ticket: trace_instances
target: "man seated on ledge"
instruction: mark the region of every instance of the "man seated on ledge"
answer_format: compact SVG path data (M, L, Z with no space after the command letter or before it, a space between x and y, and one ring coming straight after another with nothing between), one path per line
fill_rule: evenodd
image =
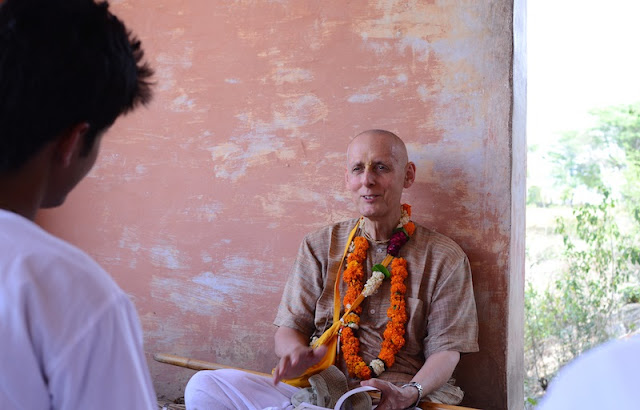
M453 385L452 375L462 353L477 351L477 317L469 262L461 248L450 239L410 221L410 206L401 204L402 189L412 186L417 168L409 161L405 145L399 137L389 131L369 130L357 135L350 143L347 152L346 184L362 217L333 224L308 235L303 242L285 288L276 317L275 351L280 360L273 372L273 380L235 370L202 371L193 376L186 387L185 398L188 409L232 409L291 408L290 399L299 389L280 381L297 377L321 360L327 351L327 347L310 348L310 341L319 336L333 323L334 283L339 280L342 307L341 314L352 304L370 278L390 276L392 280L383 280L378 290L364 299L353 315L348 315L340 332L340 352L335 364L347 375L351 388L359 384L377 387L383 393L378 410L412 408L422 399L444 404L459 404L463 396L462 391ZM379 267L388 254L395 256L388 269ZM351 232L356 227L355 236L346 252ZM340 275L338 271L345 253L345 267Z

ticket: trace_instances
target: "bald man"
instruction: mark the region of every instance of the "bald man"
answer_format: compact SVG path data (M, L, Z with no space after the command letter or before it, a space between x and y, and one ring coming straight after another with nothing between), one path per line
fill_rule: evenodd
M375 387L382 392L379 410L413 408L422 400L448 404L459 404L464 394L453 382L452 376L461 354L477 351L477 317L468 258L457 244L448 238L418 225L410 219L410 207L401 202L403 190L412 186L416 173L415 164L409 161L406 146L398 136L385 130L368 130L357 135L348 146L345 182L361 217L330 225L306 236L287 282L274 324L279 327L275 334L275 351L279 361L273 373L273 380L228 370L199 372L189 382L185 394L188 409L224 408L237 409L292 408L291 398L299 389L280 381L297 377L321 360L327 352L325 345L314 349L309 345L333 323L334 285L338 280L340 288L341 317L363 290L379 283L377 291L370 295L342 322L339 353L335 364L344 372L350 387L361 385ZM339 270L343 258L347 267Z

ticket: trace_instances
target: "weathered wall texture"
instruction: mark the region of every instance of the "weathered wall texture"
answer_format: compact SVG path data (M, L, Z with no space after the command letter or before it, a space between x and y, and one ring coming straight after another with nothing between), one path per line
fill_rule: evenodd
M165 352L268 372L274 365L272 321L288 271L304 234L329 222L356 216L343 183L344 150L351 136L368 128L390 129L405 139L418 170L417 182L406 194L406 201L414 206L414 219L457 240L471 260L479 315L481 352L463 358L458 378L467 393L466 404L495 409L506 408L509 272L512 262L512 158L511 145L513 2L508 0L478 1L297 1L123 0L110 3L142 40L149 60L156 69L156 96L151 106L118 121L106 136L97 166L60 209L42 213L39 220L46 228L87 250L134 299L143 325L147 353ZM192 371L149 361L158 394L178 397Z

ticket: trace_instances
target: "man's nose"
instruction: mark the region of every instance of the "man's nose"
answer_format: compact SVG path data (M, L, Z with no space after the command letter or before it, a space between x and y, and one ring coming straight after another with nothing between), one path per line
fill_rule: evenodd
M372 173L372 169L366 168L363 174L363 181L364 185L369 186L375 185L375 175L373 171Z

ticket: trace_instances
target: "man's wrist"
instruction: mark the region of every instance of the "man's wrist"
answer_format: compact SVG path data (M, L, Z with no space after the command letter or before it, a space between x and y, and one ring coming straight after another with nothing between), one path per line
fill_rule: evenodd
M409 387L413 387L417 389L418 393L418 396L415 402L409 407L408 408L410 409L418 406L423 396L423 390L422 386L418 383L414 381L408 383L401 386L403 388Z

